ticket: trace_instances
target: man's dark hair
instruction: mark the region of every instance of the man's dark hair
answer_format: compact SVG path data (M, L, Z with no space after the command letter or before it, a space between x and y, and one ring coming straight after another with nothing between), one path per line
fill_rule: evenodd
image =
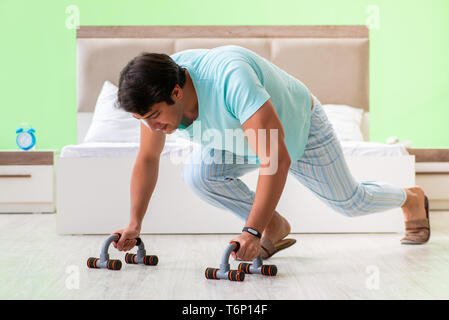
M175 104L171 98L171 94L176 84L183 88L186 80L185 68L180 67L171 57L165 54L151 53L143 53L130 60L120 73L118 99L119 106L128 112L143 115L147 113L155 103L165 102L170 105Z

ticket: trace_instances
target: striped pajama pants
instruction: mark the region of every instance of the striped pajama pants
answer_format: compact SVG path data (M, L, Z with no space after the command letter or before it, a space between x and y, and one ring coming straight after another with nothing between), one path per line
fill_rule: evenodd
M350 217L360 216L402 206L406 199L406 192L402 188L378 181L356 181L350 172L344 158L341 145L318 99L312 95L314 103L311 116L311 124L308 139L303 156L291 164L289 172L326 204L337 212ZM190 161L185 164L182 176L184 181L193 189L194 193L212 205L232 211L246 221L253 204L255 194L239 177L250 171L258 168L259 164L245 162L245 159L228 151L202 147L192 155Z

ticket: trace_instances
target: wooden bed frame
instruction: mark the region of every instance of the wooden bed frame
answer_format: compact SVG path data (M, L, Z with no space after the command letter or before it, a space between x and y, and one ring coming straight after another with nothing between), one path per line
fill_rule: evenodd
M171 53L191 48L212 48L220 45L231 44L241 45L260 54L302 81L322 103L345 104L361 108L369 115L369 30L364 26L120 26L82 26L77 33L77 79L78 142L82 141L91 120L96 100L105 79L117 84L119 72L129 59L143 51ZM128 225L130 204L129 187L134 158L57 158L57 232L63 234L106 234ZM141 233L239 233L244 222L231 213L212 206L199 199L181 179L183 164L172 164L168 158L162 158L157 186L151 200ZM351 219L334 212L291 176L289 176L277 210L289 219L294 233L307 232L403 232L402 216L400 208L372 215ZM404 187L414 186L414 156L400 156L396 157L345 157L354 177L360 180L380 180ZM254 191L258 174L257 170L241 177ZM366 116L364 136L368 141L369 124Z

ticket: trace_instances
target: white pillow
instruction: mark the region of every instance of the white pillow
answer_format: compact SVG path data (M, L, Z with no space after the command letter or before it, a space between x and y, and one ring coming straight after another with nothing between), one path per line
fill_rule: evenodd
M97 100L92 121L84 140L84 142L140 142L140 123L138 119L133 118L131 114L118 107L117 93L118 89L115 85L106 80Z
M341 141L363 141L363 135L361 131L361 124L363 113L363 109L361 109L345 105L339 105L327 104L322 106L329 120L333 127L338 139Z

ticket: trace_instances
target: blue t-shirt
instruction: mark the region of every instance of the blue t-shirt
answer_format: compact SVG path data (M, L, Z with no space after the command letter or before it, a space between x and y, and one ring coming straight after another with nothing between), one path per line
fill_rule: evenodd
M182 136L195 142L218 149L227 150L260 163L258 158L249 146L241 125L248 119L270 98L283 127L285 136L285 142L292 161L298 160L303 154L307 140L310 126L311 106L311 96L307 87L301 82L264 58L245 48L233 45L228 45L210 49L194 49L182 51L170 56L179 65L187 69L191 77L197 94L199 114L197 119L185 129L181 125L177 131Z

